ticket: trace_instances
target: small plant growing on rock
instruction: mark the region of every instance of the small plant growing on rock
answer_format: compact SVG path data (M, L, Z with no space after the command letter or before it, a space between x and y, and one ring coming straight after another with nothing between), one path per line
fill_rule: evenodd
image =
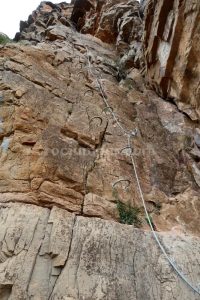
M113 193L113 195L115 198L117 202L117 207L119 214L120 223L130 225L135 225L135 227L140 227L141 225L141 221L139 217L140 211L141 210L137 207L132 207L129 203L128 205L122 202L119 198L117 191L114 188Z
M131 207L129 203L129 205L127 205L118 200L117 204L118 212L119 210L120 223L125 224L131 225L135 225L136 227L140 227L141 223L140 218L139 220L140 209L137 207Z

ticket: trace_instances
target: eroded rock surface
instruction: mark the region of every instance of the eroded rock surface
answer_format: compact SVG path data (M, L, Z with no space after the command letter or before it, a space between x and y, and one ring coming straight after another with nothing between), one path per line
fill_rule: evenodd
M164 97L172 98L181 110L187 114L193 120L199 120L200 116L200 49L199 45L200 19L200 4L199 0L189 1L191 0L172 0L174 1L162 0L160 1L152 0L148 2L146 12L144 45L147 67L147 77L152 86Z
M140 5L138 1L110 0L109 1L103 0L100 1L94 0L89 1L85 0L74 2L74 8L72 14L71 19L77 26L78 31L82 33L89 33L107 43L115 44L117 50L120 55L119 63L121 68L124 69L132 67L143 67L142 40L142 16L140 13Z
M71 4L44 2L32 13L27 22L21 23L21 29L15 39L19 42L0 47L0 245L0 298L4 300L47 299L93 300L100 299L116 300L167 299L198 299L175 274L159 251L150 233L139 194L127 145L127 137L112 117L112 109L121 125L129 132L137 129L137 134L132 141L137 170L147 207L155 229L160 232L161 240L194 285L198 285L199 258L200 210L200 126L197 120L198 112L197 105L192 111L194 118L188 112L184 114L180 105L184 101L180 93L175 102L167 101L151 90L144 78L144 63L141 48L143 7L136 1L87 1L81 0ZM138 220L129 227L112 221L123 222L118 206L119 200L136 211ZM148 80L154 87L152 75L158 66L147 63ZM147 62L151 55L146 27L146 54ZM161 83L160 78L156 84L158 93L163 96ZM192 97L197 103L198 88L195 82L196 89ZM146 19L150 16L151 6L146 6ZM156 9L155 20L159 16L157 4L151 1ZM110 109L105 110L104 98L108 101ZM184 8L186 3L182 0L180 8ZM116 190L112 187L117 181ZM133 227L140 226L140 230Z
M49 41L53 41L57 39L65 40L67 37L67 27L71 27L76 30L84 34L90 34L100 39L106 43L115 45L118 55L118 75L123 77L127 68L135 67L139 68L144 66L142 47L142 35L143 31L142 20L143 14L140 9L140 5L137 1L111 0L107 1L103 0L99 1L95 0L81 0L75 1L70 4L65 3L55 4L44 1L38 7L29 17L27 21L20 23L20 32L16 34L15 41L28 41L34 44L45 40Z
M195 300L199 299L177 276L166 263L165 259L159 252L150 233L146 233L129 226L94 218L77 217L65 210L54 207L52 210L32 205L12 204L0 205L0 222L1 226L0 237L0 299L21 300L32 299L36 300L59 299L99 300L108 299L133 300L150 299L161 299L165 300L172 299ZM189 279L193 282L198 277L200 260L199 254L200 248L200 242L197 238L185 236L173 237L166 234L161 234L160 239L166 246L180 267L186 272Z
M73 5L65 2L61 2L60 4L55 4L49 1L42 1L40 5L29 16L27 21L20 21L20 32L16 33L15 40L17 41L22 40L36 42L34 43L40 42L46 38L52 40L56 39L55 34L57 35L57 38L64 39L66 38L66 33L65 26L71 26L70 18L73 10Z
M120 152L127 144L127 139L113 120L111 115L105 108L96 80L96 76L101 76L102 85L111 106L124 126L130 131L138 128L138 135L133 141L139 174L146 199L155 224L159 231L172 228L199 233L199 191L200 185L199 162L199 126L191 121L172 104L164 101L151 91L146 90L144 81L138 69L131 68L125 80L118 81L117 59L118 55L113 46L104 43L90 35L83 35L66 26L67 38L63 40L57 39L50 43L42 42L35 45L11 44L1 49L1 112L1 145L0 198L1 202L17 201L51 207L55 204L77 214L119 220L116 197L113 193L112 184L121 178L128 179L131 183L127 191L122 183L117 186L119 197L124 203L141 208L140 217L144 228L148 228L145 220L130 159L128 153ZM92 70L89 69L88 56L91 62Z

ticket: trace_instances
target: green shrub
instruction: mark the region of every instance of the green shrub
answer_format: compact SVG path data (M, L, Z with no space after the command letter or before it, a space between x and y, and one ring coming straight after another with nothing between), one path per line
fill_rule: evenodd
M131 207L129 203L129 205L127 205L118 200L117 205L118 210L120 219L120 223L125 224L132 225L136 225L134 226L139 227L141 226L141 222L139 218L140 210L138 207Z
M0 44L5 44L11 41L9 37L6 35L2 33L0 33Z
M115 198L117 202L117 207L119 214L120 223L125 224L131 225L135 225L136 227L140 227L141 225L141 221L139 217L140 211L141 210L137 207L131 207L131 206L129 203L128 205L123 203L119 198L118 193L116 189L113 190L113 195Z

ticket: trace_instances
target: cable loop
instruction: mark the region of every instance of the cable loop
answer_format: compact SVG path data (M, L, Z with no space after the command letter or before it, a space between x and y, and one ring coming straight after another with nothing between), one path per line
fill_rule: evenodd
M109 108L107 105L102 111L102 113L106 112L107 109L109 111L107 112L113 113L113 109L110 105Z
M136 127L134 130L130 132L130 134L133 138L134 137L137 135L138 131L138 129Z

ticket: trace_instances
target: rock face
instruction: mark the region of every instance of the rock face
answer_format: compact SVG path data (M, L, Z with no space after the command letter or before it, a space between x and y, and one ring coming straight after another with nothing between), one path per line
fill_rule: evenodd
M115 44L118 51L121 57L120 64L124 67L140 67L143 65L142 54L142 19L140 13L140 5L138 1L108 0L110 1L104 0L99 1L97 0L84 0L80 1L75 1L71 19L77 25L77 29L82 33L89 33L107 43Z
M36 45L11 44L1 49L1 82L0 86L1 106L0 116L1 120L0 173L0 202L7 203L13 201L41 205L49 208L55 205L80 215L101 217L107 219L120 220L117 205L119 199L123 202L141 210L140 216L142 228L148 228L144 216L142 206L128 153L120 151L127 145L127 139L113 120L111 115L105 108L96 80L97 76L101 76L102 85L110 106L112 106L124 126L130 131L137 127L138 133L134 141L134 147L138 170L148 207L158 231L176 229L199 234L200 188L199 162L200 158L199 141L199 126L189 120L173 105L162 100L154 93L145 89L145 83L138 69L134 68L126 69L126 78L119 77L118 53L114 45L105 43L90 35L82 35L70 27L59 23L47 28L44 40ZM126 184L119 183L117 187L118 195L114 195L112 185L121 178L129 180L131 184L126 190ZM52 7L43 3L40 7ZM89 57L92 70L89 69L88 58ZM49 40L49 35L54 36L53 41Z
M139 39L139 34L142 35L142 32L138 33L138 31L141 31L141 21L139 13L140 7L138 1L124 1L120 0L116 1L111 0L107 1L104 0L100 1L94 0L90 1L85 0L81 1L75 1L74 7L71 18L74 23L77 24L77 29L83 33L89 33L99 38L103 41L109 43L113 43L117 42L117 47L121 42L130 45L131 41Z
M138 135L134 141L138 168L145 195L157 226L161 230L181 226L180 230L190 230L194 233L199 233L199 180L199 148L198 144L199 128L178 111L175 106L160 99L152 92L145 90L143 79L136 69L132 69L125 80L117 81L118 71L116 65L117 54L113 48L90 36L82 36L66 26L67 40L63 41L59 39L50 44L41 43L36 46L11 45L1 49L1 142L0 201L5 202L15 201L51 207L55 204L74 213L118 220L117 199L113 194L112 184L121 178L129 179L131 183L127 191L122 184L118 185L119 198L125 203L140 208L141 204L129 156L119 151L126 146L126 138L113 121L108 111L103 111L104 104L96 83L96 78L88 69L86 45L89 50L93 66L102 78L102 83L110 104L114 109L128 131L138 127ZM191 207L188 197L195 204ZM146 223L141 213L144 228ZM92 119L97 116L102 119Z
M55 207L51 210L32 205L9 204L0 206L0 222L1 226L0 243L0 299L20 300L35 299L33 300L62 299L89 300L118 299L122 300L161 299L166 300L170 299L195 300L199 299L172 271L157 249L150 233L135 230L132 226L123 226L116 223L93 218L78 217L64 210ZM199 239L185 236L173 237L166 234L161 234L160 239L167 247L176 261L184 270L189 271L188 277L192 280L198 277L200 259L199 255L200 247Z
M66 27L70 26L85 34L89 33L107 43L115 45L119 55L118 62L121 69L129 68L134 66L138 68L144 65L142 50L142 19L140 13L140 6L138 1L133 1L111 0L107 1L103 0L99 1L95 0L80 0L70 4L62 3L58 4L54 4L50 2L42 2L36 10L29 16L28 21L20 23L20 32L16 34L15 41L23 40L30 41L33 43L37 43L46 40L66 39L67 31Z
M161 299L197 299L197 295L193 294L173 272L159 251L149 231L140 197L127 143L127 135L118 127L118 122L129 132L137 129L137 134L132 140L133 153L146 204L156 230L160 232L160 238L181 267L194 285L198 284L198 275L200 220L200 125L185 114L173 103L161 98L148 87L142 74L144 63L141 47L143 8L135 1L87 1L81 0L71 4L44 2L32 13L27 22L21 23L20 33L15 36L17 42L0 47L0 222L0 300L47 299L93 300L100 299L118 300ZM149 79L154 66L146 63ZM131 212L131 226L116 223L126 223ZM150 55L146 37L146 58ZM135 46L139 51L128 55ZM110 109L105 109L105 99L109 103ZM150 4L146 8L148 19ZM112 110L116 115L116 119L112 119Z
M40 42L48 36L49 39L53 39L53 36L55 36L55 32L51 36L51 29L53 30L55 25L60 25L61 28L60 33L58 30L57 38L65 39L67 37L62 33L62 29L71 24L69 19L71 16L73 5L63 2L59 4L55 4L51 2L47 1L43 1L38 7L29 17L27 21L20 21L20 32L17 33L15 37L15 41L24 40L29 41Z
M152 87L164 97L171 98L178 105L179 109L183 111L193 120L199 120L200 116L200 89L199 85L200 71L200 50L199 43L200 21L200 4L199 0L189 1L191 0L172 0L174 1L163 0L159 1L151 0L148 4L146 11L144 45L147 68L147 77Z

